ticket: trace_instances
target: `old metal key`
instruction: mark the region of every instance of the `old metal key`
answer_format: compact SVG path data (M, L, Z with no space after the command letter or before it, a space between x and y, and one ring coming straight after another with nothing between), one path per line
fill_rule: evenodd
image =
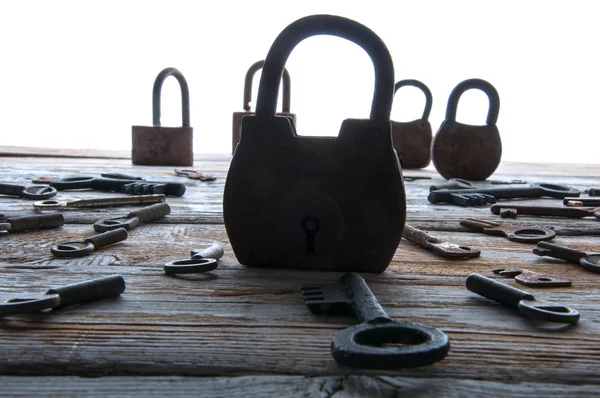
M562 323L577 323L579 319L580 315L577 310L564 306L545 301L536 300L534 296L527 292L517 289L505 284L495 281L479 274L473 273L466 279L466 287L470 291L495 301L511 308L514 308L529 318Z
M139 205L165 202L166 198L164 194L154 194L152 195L129 196L109 197L105 197L89 199L81 199L68 202L53 200L47 200L34 202L33 205L35 210L52 210L61 209L84 208L97 208L126 205Z
M554 238L556 234L553 230L546 228L537 228L523 227L507 224L495 223L482 220L470 219L464 219L460 221L461 225L471 229L491 235L498 235L505 236L508 240L524 243L534 243L546 240L550 240Z
M447 182L441 184L430 186L430 191L434 191L444 189L451 189L455 190L457 189L461 190L468 189L472 189L476 187L469 181L464 179L454 178L451 179L447 180Z
M588 253L563 246L546 242L539 242L533 250L533 253L539 256L548 256L554 258L563 260L573 264L581 265L585 269L593 272L600 273L600 253Z
M569 279L561 277L553 276L524 269L515 268L509 269L502 268L492 269L492 273L502 276L515 279L515 281L523 285L531 287L566 287L571 286L572 282Z
M35 200L46 199L50 198L56 195L57 191L55 188L44 185L35 185L27 186L12 184L0 183L0 195L8 195L22 197Z
M93 226L95 231L99 232L103 232L119 228L123 228L130 230L137 226L139 224L145 222L149 222L163 217L169 214L171 210L169 205L166 203L159 203L128 213L126 217L121 217L102 220L97 221Z
M504 218L506 213L514 214L538 216L548 216L573 218L594 217L600 219L600 209L598 208L561 207L553 206L531 206L523 205L504 204L500 205L493 205L490 209L492 213L501 215Z
M551 184L533 184L526 187L509 187L487 188L452 190L445 190L431 191L428 196L428 201L434 204L441 203L448 203L468 207L478 206L495 203L496 199L532 198L549 197L562 199L566 197L577 197L581 194L579 191L563 186Z
M56 257L81 257L89 254L99 248L113 244L127 239L128 236L126 228L119 228L114 230L105 232L82 240L83 241L71 241L58 244L51 248L51 253Z
M307 306L312 313L353 314L357 317L361 324L343 330L333 337L331 348L332 355L338 363L352 367L378 369L414 367L431 364L443 360L449 349L449 339L441 330L415 323L403 321L392 321L381 306L362 277L356 273L349 272L344 274L337 283L325 285L302 285L301 290ZM382 347L386 344L401 343L402 347Z
M217 244L214 244L206 249L200 250L191 250L191 259L179 260L167 263L163 267L165 273L169 275L179 274L198 273L212 271L218 267L218 260L223 256L224 252L223 247Z
M113 275L107 277L86 281L55 288L49 289L43 297L39 298L18 298L12 299L0 304L0 316L11 314L40 312L49 309L56 309L91 301L117 296L124 292L126 287L124 279L119 275Z
M450 257L457 258L461 257L466 258L478 257L481 253L480 250L472 249L472 248L442 241L441 239L432 236L416 228L406 224L403 233L403 238L404 238L430 251L443 257Z
M5 230L11 232L18 232L54 228L59 227L64 225L64 216L60 213L53 213L51 214L46 214L26 216L16 217L4 217L0 213L0 231Z

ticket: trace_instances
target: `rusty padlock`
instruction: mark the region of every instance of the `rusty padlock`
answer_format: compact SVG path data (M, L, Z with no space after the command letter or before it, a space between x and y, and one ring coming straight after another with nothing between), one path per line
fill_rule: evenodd
M233 117L232 148L232 155L235 151L235 149L240 139L242 127L242 118L246 116L255 114L251 110L252 84L254 76L258 70L262 69L264 65L264 59L253 64L248 70L245 77L244 94L244 112L234 112ZM291 91L291 79L288 71L285 67L282 76L283 87L282 96L283 94L282 108L282 112L275 114L278 116L283 116L290 117L294 125L296 125L296 114L290 113Z
M428 120L432 106L432 95L430 90L425 84L417 80L411 79L407 80L402 80L396 83L394 89L395 94L401 87L408 86L413 86L419 88L425 96L426 102L424 111L421 119L408 122L401 122L391 121L392 133L395 148L397 152L401 165L403 169L415 169L427 167L431 160L431 156L432 128Z
M406 200L401 168L392 144L390 120L394 83L393 63L389 52L382 40L370 29L350 19L328 15L315 15L300 19L284 29L276 39L267 55L259 87L256 114L243 118L241 138L231 162L224 190L223 211L225 226L234 252L239 262L243 265L342 271L382 272L388 267L401 239L406 217ZM280 81L286 61L294 47L304 39L316 35L335 35L359 44L372 59L375 71L374 95L369 119L345 119L337 137L298 136L290 118L275 115Z
M193 129L190 125L189 92L187 83L181 72L174 68L166 68L158 74L153 87L153 126L132 126L132 163L138 165L185 166L193 166ZM180 85L182 100L182 127L163 127L160 122L161 112L161 91L164 80L170 76L176 77Z
M453 89L448 101L445 119L434 137L432 147L432 157L433 163L438 172L446 179L459 178L474 181L483 181L493 174L500 162L502 151L501 139L496 123L499 114L500 102L498 93L494 87L486 81L479 79L470 79L462 82ZM486 124L479 126L462 124L456 121L456 115L459 98L468 89L479 89L487 95L489 100L489 107Z

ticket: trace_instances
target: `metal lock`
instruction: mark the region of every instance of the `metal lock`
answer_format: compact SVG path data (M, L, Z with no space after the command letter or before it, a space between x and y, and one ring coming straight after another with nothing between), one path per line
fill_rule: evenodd
M153 126L132 126L132 163L138 165L185 166L193 166L193 129L190 125L189 92L187 83L180 71L174 68L166 68L158 74L153 86ZM161 102L161 91L164 80L170 76L176 77L180 85L182 100L182 127L163 127L160 122Z
M413 86L419 88L425 96L426 102L422 118L409 122L401 122L391 121L392 135L394 143L402 168L407 169L415 169L427 167L431 160L431 156L432 128L428 120L432 106L432 95L430 90L425 84L417 80L409 79L411 80L402 80L396 83L394 89L395 94L401 87L408 86Z
M502 146L499 132L496 126L500 105L499 95L495 88L488 82L480 79L470 79L462 82L453 89L448 101L445 119L442 123L433 140L432 149L432 157L433 163L438 172L446 179L459 178L474 181L483 181L493 174L501 160ZM487 95L489 100L489 107L486 125L479 126L462 124L456 121L456 115L459 98L468 89L479 89Z
M234 112L233 117L232 148L232 155L235 151L235 149L240 140L242 125L242 121L243 117L254 114L251 110L252 85L254 76L258 70L262 69L264 65L264 59L253 64L248 70L245 77L244 94L244 112ZM286 68L284 68L282 77L283 85L282 95L283 93L282 112L276 114L276 116L283 116L290 117L295 127L296 124L296 115L290 112L291 90L291 82L289 73Z
M243 265L342 271L382 272L388 267L401 239L406 217L406 200L401 168L392 144L390 120L394 83L393 63L389 52L382 40L368 28L352 20L330 15L315 15L300 19L284 29L274 42L267 56L259 87L256 114L243 118L241 138L231 162L224 190L223 211L225 226L234 252L239 262ZM375 84L370 119L345 119L337 137L298 136L291 119L275 115L280 81L286 61L294 47L304 39L316 35L335 35L360 45L372 59L375 71Z

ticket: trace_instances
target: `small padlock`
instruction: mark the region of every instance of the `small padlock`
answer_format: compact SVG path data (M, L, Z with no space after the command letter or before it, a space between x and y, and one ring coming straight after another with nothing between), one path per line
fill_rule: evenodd
M235 112L233 115L232 150L232 155L235 151L235 149L240 139L242 127L242 118L246 116L255 114L251 110L252 85L254 76L258 70L262 69L264 65L264 59L253 64L248 70L245 77L244 94L244 112ZM290 117L294 125L296 125L296 115L290 112L291 90L291 82L289 73L285 67L284 69L282 78L283 84L283 95L282 112L275 114L278 116L285 116Z
M234 252L239 262L245 265L339 271L383 272L389 264L401 239L406 217L406 200L400 164L392 144L390 118L394 85L394 71L391 56L383 41L367 27L349 19L328 15L315 15L300 19L283 30L273 44L266 58L258 93L256 113L243 118L241 138L231 162L224 190L223 211L225 226ZM345 119L337 137L297 136L295 127L289 118L275 116L280 81L286 61L294 47L307 37L324 34L345 38L361 46L372 59L375 71L375 84L370 119Z
M500 102L498 93L494 87L486 81L479 79L470 79L462 82L454 88L450 95L447 106L446 117L433 139L432 148L432 157L433 163L438 172L446 179L459 178L474 181L483 181L493 174L500 162L502 151L501 139L496 123L499 114ZM489 100L489 107L486 125L479 126L462 124L456 121L456 115L459 98L468 89L479 89L487 95Z
M432 128L428 120L432 106L432 94L428 87L423 83L417 80L409 79L411 80L401 80L395 84L394 94L403 86L413 86L419 88L425 96L426 102L422 118L409 122L401 122L391 121L392 133L395 148L397 152L401 165L403 169L415 169L427 167L431 160Z
M166 68L158 74L153 87L153 127L142 126L132 126L132 163L138 165L185 166L193 166L193 129L190 125L189 92L187 83L180 71L174 68ZM182 100L182 127L163 127L160 122L161 110L161 91L164 80L170 76L174 76L180 84Z

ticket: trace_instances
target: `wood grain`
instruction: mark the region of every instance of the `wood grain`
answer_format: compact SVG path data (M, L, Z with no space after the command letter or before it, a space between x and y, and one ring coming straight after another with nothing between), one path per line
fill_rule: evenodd
M484 208L463 208L447 205L430 205L426 199L430 184L441 180L432 169L413 171L405 174L434 176L434 180L406 182L409 223L447 241L482 249L481 258L447 261L403 239L386 273L363 275L392 319L409 320L440 328L451 338L451 351L446 359L436 364L415 369L372 371L340 367L328 351L333 335L356 322L354 318L310 314L298 290L302 283L334 283L340 273L243 267L236 260L223 225L221 201L228 163L228 157L197 162L196 169L219 177L210 183L174 177L172 168L131 166L129 159L0 157L0 182L25 183L38 176L98 175L104 171L142 175L153 180L177 180L189 185L183 198L167 198L173 212L162 220L133 229L126 241L99 250L89 256L77 259L54 259L49 250L53 243L93 236L92 223L102 218L124 215L136 207L64 211L66 224L61 228L24 233L0 233L0 300L42 294L49 288L112 274L122 274L128 287L121 297L71 307L49 313L14 315L0 319L0 368L1 396L121 395L192 395L230 396L241 387L247 396L396 396L401 395L488 396L533 396L594 395L600 382L596 372L600 364L600 298L597 285L598 276L575 265L533 255L532 246L469 231L459 225L460 218L472 217L505 222ZM465 279L472 271L491 276L491 269L519 267L568 277L574 282L571 288L525 288L537 297L574 307L581 312L581 322L574 327L528 320L517 312L465 290ZM494 178L557 183L581 189L600 186L600 165L542 165L502 164ZM554 227L557 232L556 242L587 251L599 251L600 220L521 217L506 222ZM206 274L170 277L163 274L163 263L189 257L189 251L216 243L223 244L226 253L217 270ZM10 216L33 213L31 201L0 196L0 213ZM60 192L59 197L66 200L113 195L89 191ZM521 202L561 204L558 200L542 199ZM516 281L493 276L514 287ZM96 380L74 376L103 376Z

